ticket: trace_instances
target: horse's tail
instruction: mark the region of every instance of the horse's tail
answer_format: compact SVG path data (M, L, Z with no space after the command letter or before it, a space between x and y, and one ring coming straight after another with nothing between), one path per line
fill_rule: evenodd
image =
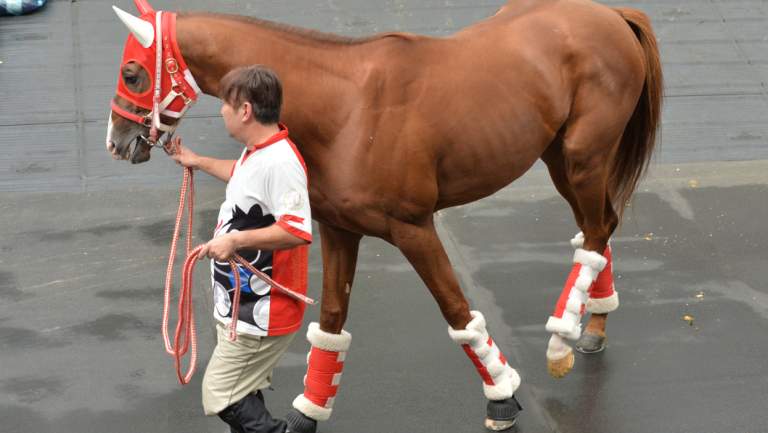
M627 202L631 197L648 166L655 146L657 130L660 122L663 93L663 76L657 43L649 18L641 11L628 8L615 8L633 30L643 49L645 68L645 81L641 96L627 125L611 166L608 190L613 204L620 218Z

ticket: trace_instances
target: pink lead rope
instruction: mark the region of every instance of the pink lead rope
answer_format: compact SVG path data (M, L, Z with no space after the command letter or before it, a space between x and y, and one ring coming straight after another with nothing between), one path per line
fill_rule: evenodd
M162 333L166 352L173 356L178 380L183 385L188 384L194 374L197 358L197 340L194 322L194 311L192 299L193 275L194 268L201 257L199 255L203 245L191 248L194 205L194 186L193 171L189 168L185 168L180 193L179 206L177 212L173 236L172 237L165 283L162 325ZM234 274L235 286L232 310L232 319L229 326L229 341L236 341L237 337L236 331L241 289L240 275L236 268L238 263L273 288L295 299L310 305L315 305L315 300L285 287L273 280L266 274L253 267L248 261L235 253L232 259L228 261ZM174 263L186 199L188 189L190 194L188 205L186 248L187 255L183 266L182 281L178 303L178 318L173 343L171 344L168 331L170 303ZM181 360L191 347L192 350L187 374L181 374Z

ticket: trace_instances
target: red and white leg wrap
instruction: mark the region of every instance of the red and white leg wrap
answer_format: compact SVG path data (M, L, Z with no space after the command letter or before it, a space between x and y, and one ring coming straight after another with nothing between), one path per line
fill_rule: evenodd
M586 311L598 314L605 314L616 310L619 306L619 298L615 288L612 272L612 252L610 242L602 255L607 259L607 264L604 270L600 272L596 282L591 288L589 294L589 299L586 305ZM575 249L583 247L584 238L583 233L579 232L570 242Z
M318 323L314 322L309 325L307 337L312 346L307 359L308 366L307 373L304 379L304 392L293 401L293 407L308 417L318 421L325 421L330 418L335 398L337 394L346 355L351 343L351 335L345 331L340 334L333 334L322 331Z
M549 319L546 325L546 331L558 334L564 338L576 340L581 336L581 318L584 312L590 288L596 280L601 271L605 269L608 260L598 253L578 248L574 255L574 265L555 308L554 314Z
M461 345L464 350L477 369L484 382L483 387L485 396L489 400L503 400L512 397L522 381L516 370L511 367L504 356L486 330L486 323L482 314L477 311L471 311L472 319L464 330L456 330L450 327L448 331L452 340Z

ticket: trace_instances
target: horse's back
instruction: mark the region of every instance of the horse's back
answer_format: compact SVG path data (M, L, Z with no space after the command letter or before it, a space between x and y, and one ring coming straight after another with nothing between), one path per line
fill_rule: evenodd
M377 71L367 75L375 78L362 87L367 106L378 106L382 108L364 122L368 127L361 129L378 131L375 141L370 134L358 134L366 155L381 153L381 158L398 161L391 167L407 167L414 175L385 176L393 180L393 190L408 191L408 201L423 203L423 208L444 208L476 200L491 194L523 175L548 147L570 114L574 89L578 85L574 65L606 63L605 53L595 53L607 45L618 46L607 34L626 32L622 37L633 38L632 32L616 11L592 2L579 0L514 0L493 16L448 38L410 37L387 38L368 50ZM598 39L590 39L589 31L596 32ZM434 183L434 188L424 188L424 182ZM383 168L370 167L375 172Z

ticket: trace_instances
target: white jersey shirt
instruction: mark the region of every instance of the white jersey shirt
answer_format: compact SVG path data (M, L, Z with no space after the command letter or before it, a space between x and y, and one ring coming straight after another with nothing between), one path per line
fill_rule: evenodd
M226 199L221 205L214 237L235 231L263 228L276 224L292 234L310 242L312 238L311 214L307 186L307 171L302 157L288 137L288 130L281 124L279 133L250 150L246 148L232 168L232 174L226 189ZM275 290L242 267L238 266L241 283L241 296L238 317L237 331L259 336L285 335L297 331L301 326L305 305ZM237 252L255 267L290 289L306 295L307 288L308 244L286 250L241 250ZM214 296L214 318L225 324L230 324L235 283L232 271L228 263L211 260L211 267Z

